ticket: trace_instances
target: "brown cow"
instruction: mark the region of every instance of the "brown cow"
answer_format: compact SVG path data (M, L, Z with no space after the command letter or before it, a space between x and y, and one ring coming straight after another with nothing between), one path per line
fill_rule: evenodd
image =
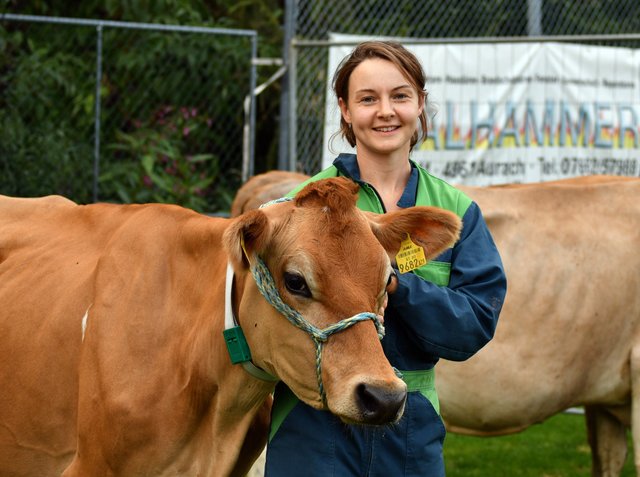
M450 431L478 435L497 435L520 431L572 406L585 405L592 455L594 476L618 477L627 452L626 429L632 428L637 472L640 476L640 253L640 180L620 177L585 177L543 184L464 189L480 205L502 256L509 283L509 288L495 338L475 356L463 363L441 361L436 368L442 415Z
M484 436L518 432L572 406L585 405L594 476L618 477L627 453L626 429L632 428L637 472L640 476L640 296L640 179L613 176L586 176L547 183L485 187L459 187L479 203L503 258L508 278L509 288L495 339L468 362L441 362L436 366L442 413L449 431ZM263 202L279 197L275 196L260 198Z
M78 205L59 197L30 199L0 198L0 476L213 476L244 475L265 442L244 442L251 425L258 426L255 434L261 436L274 382L257 378L231 362L222 334L225 323L225 295L246 336L254 365L287 383L301 399L313 406L330 410L347 422L380 424L397 421L402 413L406 388L385 359L378 338L383 329L375 314L384 298L391 270L388 254L395 254L406 233L435 255L456 239L460 221L448 212L427 207L380 216L362 213L355 207L356 189L348 180L332 179L306 187L296 200L249 212L236 219L211 218L174 205ZM266 300L254 278L254 272L271 301L282 307L268 291L283 301L287 315L305 320L307 327L324 332L340 322L348 328L314 343L305 330L294 326ZM234 274L228 274L233 291L224 285L229 263ZM264 263L274 280L273 289L264 270ZM316 351L320 350L320 365L316 364Z

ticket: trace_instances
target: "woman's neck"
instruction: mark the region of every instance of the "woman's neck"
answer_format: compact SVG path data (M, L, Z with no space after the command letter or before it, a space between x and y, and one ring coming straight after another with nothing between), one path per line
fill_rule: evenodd
M397 203L403 193L411 173L411 166L408 159L408 155L385 156L384 158L358 154L358 162L361 179L374 187L380 196L384 204L386 210L390 211L399 209Z

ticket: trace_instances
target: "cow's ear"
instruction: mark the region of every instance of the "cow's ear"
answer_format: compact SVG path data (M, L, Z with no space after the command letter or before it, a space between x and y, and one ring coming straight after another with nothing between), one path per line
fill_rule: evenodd
M252 210L232 220L231 223L225 231L223 237L223 244L227 252L234 269L239 270L248 268L250 257L265 247L268 235L269 226L269 222L265 214L259 210Z
M401 243L406 239L408 234L413 242L423 248L426 260L431 260L455 243L459 236L462 224L461 220L455 213L435 207L418 206L382 214L377 214L369 212L365 213L369 221L373 232L393 261L400 248Z

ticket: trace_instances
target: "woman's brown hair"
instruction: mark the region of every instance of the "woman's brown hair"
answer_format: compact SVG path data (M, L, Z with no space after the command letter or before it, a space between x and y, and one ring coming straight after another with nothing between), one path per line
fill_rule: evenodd
M332 84L333 90L337 98L341 98L347 105L349 80L354 69L364 61L368 59L377 58L389 61L397 67L416 90L420 99L424 99L425 104L419 118L420 130L417 129L411 139L411 148L421 139L425 138L427 134L427 119L426 106L427 94L425 90L426 78L423 68L416 56L399 43L391 41L368 41L358 44L350 54L342 60L334 75ZM352 129L342 116L339 131L353 148L356 144L356 139Z

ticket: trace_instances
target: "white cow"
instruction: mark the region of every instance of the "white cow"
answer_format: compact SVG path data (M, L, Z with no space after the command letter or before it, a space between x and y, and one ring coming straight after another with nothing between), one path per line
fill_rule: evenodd
M504 187L468 188L467 192L481 207L504 261L509 287L495 338L473 358L461 363L442 361L437 366L437 384L443 417L450 431L485 436L518 432L572 406L585 405L592 456L594 476L615 477L620 474L627 452L626 429L631 427L634 443L636 470L640 471L640 179L593 176L558 182Z

